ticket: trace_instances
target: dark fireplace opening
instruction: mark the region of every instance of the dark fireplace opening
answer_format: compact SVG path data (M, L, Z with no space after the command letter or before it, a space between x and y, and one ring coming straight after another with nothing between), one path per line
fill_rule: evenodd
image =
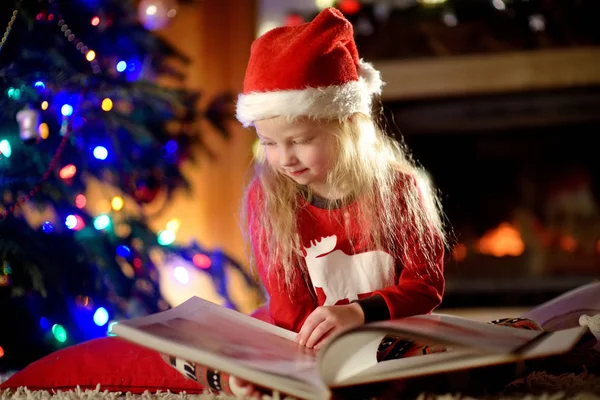
M430 174L439 191L446 215L452 229L451 242L453 246L446 263L447 290L443 305L448 307L471 306L526 306L538 304L570 289L600 277L600 147L596 145L600 129L600 90L567 91L487 96L386 104L388 126L393 120L393 129L399 130L413 155Z

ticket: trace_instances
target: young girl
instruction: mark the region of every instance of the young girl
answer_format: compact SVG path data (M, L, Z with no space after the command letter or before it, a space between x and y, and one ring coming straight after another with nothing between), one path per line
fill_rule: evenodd
M380 94L383 85L378 71L359 58L353 36L353 27L337 9L329 8L322 11L312 22L298 26L273 29L254 41L244 83L244 91L238 98L237 117L245 127L254 126L261 144L257 153L255 175L246 192L243 211L253 262L269 294L269 314L274 324L297 333L297 343L318 350L328 338L342 330L373 321L391 319L432 312L440 303L444 289L443 262L445 240L438 204L423 172L411 162L400 146L379 129L371 113L373 97ZM381 347L381 358L401 356L402 351L394 340L387 340ZM218 390L228 385L239 386L244 382L219 376ZM209 371L194 374L211 387L216 376Z

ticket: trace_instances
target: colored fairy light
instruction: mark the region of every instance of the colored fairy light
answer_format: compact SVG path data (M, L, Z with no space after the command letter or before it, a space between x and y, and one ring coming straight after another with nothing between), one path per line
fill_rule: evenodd
M112 328L119 322L115 321L110 321L112 322L109 322L107 330L107 336L115 336L114 332L113 334L112 332Z
M182 266L177 266L174 270L174 275L177 280L181 283L186 285L189 281L189 274L186 268Z
M68 117L72 115L73 111L73 107L69 104L64 104L61 108L61 114L66 117Z
M45 330L49 329L50 325L48 319L45 317L41 317L39 320L39 324L42 329Z
M12 153L12 148L9 141L5 139L4 139L0 141L0 154L5 157L10 157Z
M104 214L95 218L93 222L94 228L97 230L101 230L105 229L110 225L111 221L109 216Z
M93 320L96 325L99 326L103 326L107 323L109 319L109 315L107 310L103 307L98 307L93 316Z
M85 207L87 203L87 200L84 194L78 194L75 199L75 204L77 208L81 209Z
M181 223L181 221L177 218L172 218L166 225L166 229L171 231L175 233L179 230Z
M108 156L108 150L103 146L96 146L93 151L93 154L96 159L101 160L105 160Z
M172 231L168 230L164 230L158 233L158 243L161 245L165 246L170 244L174 242L176 237L175 233Z
M117 255L123 258L127 258L131 255L131 251L129 247L125 245L119 245L116 249L116 251Z
M36 81L33 86L36 88L43 89L47 88L46 87L44 82L42 81Z
M53 233L55 229L53 224L49 221L45 221L42 225L42 231L47 234Z
M105 98L102 102L101 106L102 110L107 112L111 110L113 107L113 103L111 99L109 98Z
M91 62L92 61L96 58L96 54L95 51L91 50L89 50L86 54L86 59Z
M151 5L146 8L146 15L147 15L151 16L156 14L158 10L156 6L155 5Z
M354 14L358 12L360 10L361 6L359 1L357 0L342 0L339 5L339 9L345 14Z
M38 133L41 139L47 139L49 136L49 127L47 123L44 122L40 124L38 128Z
M119 61L116 66L116 70L119 72L124 72L127 67L127 63L124 61Z
M69 179L76 175L77 169L73 164L69 164L65 166L59 171L59 177L62 179Z
M335 4L335 0L315 0L315 4L318 9L321 10L322 10L329 7L333 7Z
M45 111L46 110L47 110L49 105L48 101L43 101L41 104L41 109Z
M178 146L177 142L173 140L169 140L165 145L165 151L166 149L167 153L172 154L176 152L178 148Z
M52 333L55 339L59 342L64 343L67 339L67 333L65 329L62 325L58 324L54 324L52 327Z
M297 26L302 24L305 22L303 17L301 15L294 13L292 13L286 17L285 25L288 26Z
M194 255L192 259L193 264L197 267L199 268L206 269L210 268L212 262L210 258L210 257L205 254L197 253L199 254Z
M17 88L10 87L7 91L7 95L10 96L8 97L14 100L19 100L21 97L21 90Z
M77 220L76 216L71 214L72 215L68 215L65 220L65 225L66 225L68 229L74 229L76 226L78 221Z
M91 20L91 24L94 26L98 26L100 22L100 18L98 16L94 16Z
M119 196L115 196L111 201L111 205L112 209L116 211L120 211L124 206L124 202L123 198Z

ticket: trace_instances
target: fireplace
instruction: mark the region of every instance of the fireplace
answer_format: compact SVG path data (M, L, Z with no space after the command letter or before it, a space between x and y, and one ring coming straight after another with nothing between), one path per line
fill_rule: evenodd
M588 88L584 90L574 89L384 103L390 131L401 132L414 157L425 167L438 187L447 218L453 230L451 235L452 251L448 254L446 267L447 289L444 306L527 306L537 304L570 289L600 277L600 148L595 144L600 133L600 88Z

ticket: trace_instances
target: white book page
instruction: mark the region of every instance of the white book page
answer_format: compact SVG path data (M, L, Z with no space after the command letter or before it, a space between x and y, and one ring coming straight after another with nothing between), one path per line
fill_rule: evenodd
M173 309L149 316L121 322L113 326L113 332L117 335L145 346L191 361L214 368L221 369L245 379L252 381L257 377L257 372L268 373L265 377L272 375L284 377L323 389L324 385L317 375L316 352L292 341L296 334L251 317L198 298L193 298ZM270 380L256 382L271 387Z
M369 330L362 331L358 330L349 335L344 335L338 336L324 347L319 354L319 364L318 368L322 379L327 385L333 384L344 380L361 373L377 363L377 350L382 340L385 336L385 332L381 332Z
M543 336L528 349L521 353L509 353L505 354L493 353L488 353L477 349L460 347L449 351L380 362L362 371L360 375L356 375L334 383L331 387L346 386L370 382L416 377L441 373L445 373L472 368L496 365L522 360L549 356L564 353L571 350L587 329L583 326L567 330L549 333Z
M485 350L489 352L498 352L505 353L514 351L541 334L541 332L491 324L449 315L435 313L428 315L421 315L370 324L366 328L384 330L391 335L424 342L457 346L463 346Z
M592 316L600 313L600 282L592 282L592 283L579 287L563 294L528 311L523 314L522 317L532 319L547 330L556 330L579 326L579 316L586 315Z

